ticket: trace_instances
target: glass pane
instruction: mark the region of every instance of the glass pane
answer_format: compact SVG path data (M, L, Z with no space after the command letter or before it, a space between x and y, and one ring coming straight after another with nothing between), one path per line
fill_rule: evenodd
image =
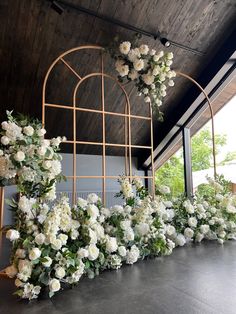
M183 147L182 147L168 159L156 172L155 177L156 188L157 190L159 185L165 185L169 187L171 191L172 196L177 196L184 193L184 166L183 151Z

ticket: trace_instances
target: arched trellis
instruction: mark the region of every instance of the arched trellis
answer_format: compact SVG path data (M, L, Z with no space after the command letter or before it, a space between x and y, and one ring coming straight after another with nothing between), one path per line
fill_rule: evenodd
M214 176L215 181L217 177L216 154L215 137L214 116L212 105L210 100L206 92L202 86L195 80L190 76L182 72L178 71L176 71L176 74L187 79L196 85L201 91L204 95L207 101L208 106L210 110L211 120L211 124L212 142L212 152L213 158Z
M80 47L74 48L62 54L52 63L47 72L43 83L42 104L42 122L45 127L45 121L46 109L47 107L71 110L73 111L73 139L66 140L65 143L72 144L73 146L73 176L66 176L73 181L73 203L77 202L76 201L77 179L102 179L103 183L102 188L103 202L105 205L106 185L106 179L118 179L119 176L106 175L106 147L110 146L113 147L121 147L125 148L125 175L131 180L136 177L152 180L152 191L153 197L155 192L155 184L153 160L153 134L152 111L151 103L149 106L149 116L132 115L130 109L130 104L129 97L123 85L115 78L108 74L104 73L104 62L103 58L104 48L99 46L82 46ZM46 93L47 81L50 74L54 67L59 62L63 62L66 67L77 77L78 81L73 92L73 106L67 106L46 102ZM87 145L101 145L103 150L102 159L102 175L98 176L78 176L76 166L77 155L76 148L76 144ZM77 129L76 120L77 112L90 112L102 114L102 127L103 141L101 142L81 141L77 140L76 129ZM84 49L95 49L100 51L101 61L101 72L90 73L82 78L64 58L67 55L77 51L83 50ZM76 102L76 95L81 83L92 77L101 77L101 87L102 93L101 101L102 105L100 110L77 107ZM113 112L105 110L104 89L104 77L111 79L122 91L125 97L125 112L121 113ZM148 176L134 176L132 173L132 148L150 149L151 151L152 175ZM111 143L107 143L106 140L105 119L106 115L120 116L124 118L125 134L125 144ZM131 144L131 119L137 119L148 120L150 123L151 146L135 145Z

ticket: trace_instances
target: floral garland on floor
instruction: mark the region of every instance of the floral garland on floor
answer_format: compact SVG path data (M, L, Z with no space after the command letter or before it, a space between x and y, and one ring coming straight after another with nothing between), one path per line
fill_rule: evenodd
M115 51L110 54L116 61L115 66L116 70L119 74L118 77L120 81L126 80L135 82L135 86L137 87L139 96L144 95L144 102L151 103L158 116L159 120L163 120L163 114L160 110L163 100L167 93L166 92L167 86L174 86L174 82L173 79L176 75L175 71L171 70L170 66L172 65L173 53L171 52L165 53L162 51L156 52L156 50L148 48L148 45L143 44L138 47L132 47L131 42L126 41L119 44L119 52Z
M60 155L57 153L61 138L53 139L49 141L44 139L45 131L38 122L30 121L26 119L16 119L8 112L8 121L2 123L1 140L1 157L7 160L5 171L1 173L1 180L2 184L13 178L17 184L20 195L19 201L13 200L10 205L15 214L15 224L7 229L6 237L13 243L11 265L4 270L10 278L15 278L16 294L22 298L31 300L38 297L45 289L51 297L65 285L76 285L83 275L92 278L105 269L119 269L124 263L131 264L147 257L155 257L161 255L169 255L176 246L181 246L190 241L200 242L205 238L210 240L217 239L221 244L225 240L234 238L236 234L236 196L229 193L220 182L210 181L210 190L207 197L197 195L193 202L185 199L172 199L168 196L170 192L169 188L164 186L159 188L159 195L153 200L143 186L142 181L136 178L131 182L125 177L120 178L121 191L118 195L124 198L124 204L114 206L108 209L102 206L101 201L96 194L89 194L87 200L79 198L76 205L71 208L67 197L62 197L54 203L50 202L55 196L55 184L61 177ZM30 177L30 172L34 174L34 180Z

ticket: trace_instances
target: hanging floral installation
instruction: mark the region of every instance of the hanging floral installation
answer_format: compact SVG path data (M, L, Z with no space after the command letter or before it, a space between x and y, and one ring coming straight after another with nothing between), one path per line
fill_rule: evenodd
M125 79L129 81L134 81L138 91L139 96L144 95L144 102L151 103L153 108L157 113L159 120L163 120L163 114L160 109L163 102L163 99L166 95L167 86L174 86L174 82L173 79L176 75L175 71L171 70L170 66L173 64L173 52L164 53L163 51L157 51L148 47L148 45L143 44L138 47L132 47L131 42L125 41L119 45L119 52L114 51L111 55L116 60L115 65L119 80L123 81Z
M15 220L13 226L5 226L6 236L12 243L12 251L10 265L4 270L10 278L14 278L17 289L15 293L22 298L31 300L37 298L46 290L50 298L58 291L69 285L75 286L83 275L92 278L107 269L118 269L124 264L132 264L141 259L163 255L169 255L175 247L182 246L188 242L200 242L204 239L211 240L216 240L220 243L236 237L236 196L228 192L227 183L220 177L217 182L210 180L209 185L209 192L206 198L197 194L192 202L185 198L172 199L170 195L170 189L165 186L159 187L156 197L152 198L144 187L141 180L136 177L131 183L127 177L120 177L120 192L117 196L123 197L123 205L117 205L107 208L103 206L99 197L95 194L89 194L87 199L78 198L76 205L71 208L68 198L63 196L56 201L55 184L63 178L61 174L61 157L58 152L60 143L65 139L60 137L45 141L44 136L46 132L38 121L33 120L22 117L15 118L8 111L8 121L3 121L1 130L0 159L1 167L0 180L2 187L14 181L20 194L19 198L8 202L14 214Z

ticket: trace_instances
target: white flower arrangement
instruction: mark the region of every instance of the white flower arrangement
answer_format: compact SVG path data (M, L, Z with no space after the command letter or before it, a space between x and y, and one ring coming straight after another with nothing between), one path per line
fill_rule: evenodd
M44 139L44 135L46 132L39 121L32 120L22 116L14 118L11 112L7 112L7 121L2 122L0 133L1 140L0 149L1 153L0 160L0 185L5 185L15 183L17 183L19 192L25 195L30 195L30 190L33 188L35 192L34 196L46 197L46 193L50 191L56 181L60 180L61 176L61 156L57 153L59 144L65 139L59 137L48 142ZM43 166L47 164L47 169ZM57 142L55 145L55 139Z
M147 45L143 44L138 47L132 47L131 43L127 41L120 43L119 49L119 53L115 54L114 56L116 60L115 67L121 81L125 78L129 81L134 81L138 90L138 94L144 96L144 101L152 104L153 108L157 111L159 118L162 119L163 115L159 108L162 105L163 99L166 95L167 86L174 86L173 78L177 75L170 67L172 65L173 53L171 52L165 53L162 51L157 52L153 49L150 49Z
M7 229L6 237L13 243L11 263L5 270L6 274L11 278L15 278L16 294L22 298L31 300L37 298L46 289L50 297L62 289L64 285L76 285L83 275L92 278L105 269L119 269L124 263L132 264L143 258L170 254L176 246L182 246L191 241L200 242L204 239L215 240L222 244L226 240L236 238L236 196L228 192L223 183L223 178L216 181L209 180L209 192L207 196L196 195L194 200L190 201L185 198L171 199L169 187L163 186L159 187L157 196L153 200L144 187L142 181L137 176L131 181L123 175L119 180L121 189L117 196L121 196L124 201L123 206L117 205L107 208L103 207L100 198L94 193L89 194L86 200L79 198L76 205L72 209L66 197L61 197L58 201L51 203L55 196L55 185L60 176L61 169L60 157L57 153L61 138L50 140L44 140L45 131L37 122L20 121L13 118L9 112L9 120L2 123L0 154L0 158L4 158L8 167L3 176L1 171L1 183L6 184L10 178L14 179L21 194L18 201L13 200L9 203L15 214L16 219L15 224ZM127 44L122 46L122 50L128 55L131 47ZM140 54L147 55L149 51L147 46L142 46ZM34 186L35 181L40 188Z

